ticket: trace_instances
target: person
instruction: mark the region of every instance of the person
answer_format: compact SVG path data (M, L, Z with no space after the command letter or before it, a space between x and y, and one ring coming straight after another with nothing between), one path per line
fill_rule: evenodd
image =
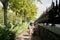
M33 32L34 24L32 23L30 23L28 27L29 31L29 33L31 36Z
M34 27L33 32L34 30L33 36L39 35L39 28L40 30L39 25L36 21L34 24Z

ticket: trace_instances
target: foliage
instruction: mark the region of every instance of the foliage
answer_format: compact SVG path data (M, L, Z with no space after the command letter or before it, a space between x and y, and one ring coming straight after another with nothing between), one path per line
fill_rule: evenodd
M9 4L10 9L14 11L14 12L18 11L18 14L21 15L21 14L20 14L22 10L22 14L23 17L21 18L24 18L24 12L26 12L26 15L30 20L34 18L35 15L36 17L37 9L35 4L33 4L32 0L21 0L23 1L19 0L10 0L10 6Z
M27 30L27 26L26 23L22 24L15 24L13 25L12 23L8 23L7 27L6 27L2 25L0 25L0 40L15 40L15 37L19 35L24 31Z
M16 15L13 13L9 13L9 11L7 15L8 17L8 23L12 23L16 21Z
M9 29L3 26L0 26L0 40L14 40L15 38L15 32L10 31Z
M6 26L0 26L0 40L14 40L15 37L16 37L16 35L18 35L21 34L23 31L27 30L27 23L19 24L19 19L20 19L21 13L22 12L22 18L24 20L24 16L27 16L27 17L30 20L34 19L35 16L37 11L36 5L35 4L34 5L32 0L9 0L7 4L9 5L9 7L12 11L15 12L15 13L10 13L8 12L8 14L4 16L7 16L8 24L7 24L7 27ZM3 23L3 20L5 20L3 19L4 17L3 17L3 10L0 10L1 13L0 13L0 23ZM7 11L7 6L6 6L6 2L5 1L7 0L0 0L1 2L5 4L4 6L6 7L6 10L4 11L5 13L6 14L7 12L5 12L5 11ZM17 12L18 13L18 17L16 17L15 13ZM26 15L23 14L26 13ZM4 2L5 2L5 3ZM9 4L8 4L9 3ZM21 11L22 10L22 11ZM16 19L17 18L17 19Z
M31 20L34 19L37 13L37 10L36 5L32 4L31 3L30 6L27 10L29 11L27 11L28 15L27 13L28 16ZM28 6L29 6L29 5L28 5Z

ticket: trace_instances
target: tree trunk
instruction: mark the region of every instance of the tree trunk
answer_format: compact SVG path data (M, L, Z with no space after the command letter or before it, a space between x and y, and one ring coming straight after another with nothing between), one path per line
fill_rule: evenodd
M20 10L20 24L22 24L22 10Z
M16 17L17 15L17 10L16 12Z
M20 24L22 24L22 15L20 15Z
M6 0L1 4L3 4L4 14L4 25L7 26L7 11L8 1L10 0Z
M24 22L28 21L27 20L27 18L26 15L27 17L26 11L25 9L24 12Z
M4 9L4 25L7 26L7 11L8 10Z
M17 10L15 16L16 14L16 24L18 20L17 14Z

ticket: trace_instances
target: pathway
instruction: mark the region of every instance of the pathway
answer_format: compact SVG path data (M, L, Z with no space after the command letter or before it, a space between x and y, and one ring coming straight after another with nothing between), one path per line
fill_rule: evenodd
M26 31L24 32L15 39L18 40L40 40L40 37L38 36L29 36L28 32Z

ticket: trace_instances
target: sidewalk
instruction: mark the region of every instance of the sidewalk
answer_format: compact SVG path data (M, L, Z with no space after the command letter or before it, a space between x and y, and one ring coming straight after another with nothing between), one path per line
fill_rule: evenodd
M26 31L24 32L15 39L18 40L40 40L40 37L38 36L29 36L28 32Z
M24 32L20 35L17 37L16 36L16 40L29 40L30 38L29 33L28 35L27 31Z

